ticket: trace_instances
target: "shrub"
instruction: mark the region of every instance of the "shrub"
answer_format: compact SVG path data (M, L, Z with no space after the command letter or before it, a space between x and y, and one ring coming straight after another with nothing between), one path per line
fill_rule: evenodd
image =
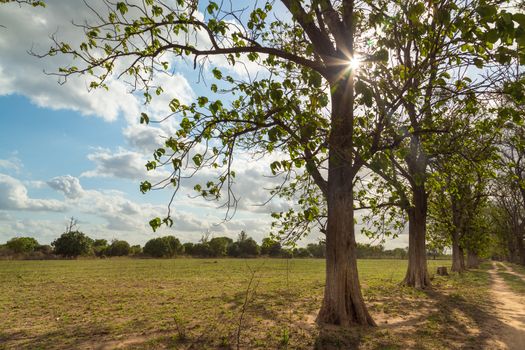
M193 256L204 257L212 257L213 255L210 245L208 242L204 242L206 243L198 243L194 244L193 249Z
M53 248L49 245L39 245L36 249L36 251L40 252L45 255L52 255L53 253Z
M95 255L99 257L106 255L108 255L108 250L109 248L107 240L103 239L95 239L93 243L92 248Z
M261 247L261 254L270 256L274 257L281 256L282 251L282 247L280 243L281 242L276 241L269 237L267 237L263 239Z
M93 240L87 236L83 233L78 231L73 231L64 233L58 238L51 243L54 248L54 253L66 257L76 257L82 255L86 255L90 253L92 248Z
M160 237L149 240L145 245L143 250L144 254L154 257L172 257L180 254L183 252L183 248L179 240L173 236L166 236L164 237Z
M259 255L260 251L260 248L255 240L250 237L240 242L239 243L239 256L244 257L250 257Z
M17 254L27 254L33 252L40 245L35 238L29 237L16 237L6 242L6 247L14 253Z
M184 254L189 255L194 255L193 248L194 250L194 244L190 242L183 244L183 250Z
M308 250L309 249L303 248L297 248L293 249L293 255L294 257L303 258L308 258L312 256Z
M113 240L108 250L108 255L113 256L126 256L130 254L131 247L130 246L128 242L123 240Z
M130 247L130 251L129 255L136 256L141 254L142 252L142 247L139 245L134 245Z
M211 239L208 243L209 244L210 256L217 257L219 257L226 256L228 252L228 248L233 242L234 241L230 238L226 237L216 237Z
M312 243L308 244L306 248L313 257L318 258L324 258L326 253L326 246L324 242L320 242L317 244Z

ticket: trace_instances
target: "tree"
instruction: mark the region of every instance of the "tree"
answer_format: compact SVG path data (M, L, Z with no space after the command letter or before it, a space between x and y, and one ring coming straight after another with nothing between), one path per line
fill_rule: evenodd
M171 70L168 56L191 56L195 65L207 62L208 57L221 55L232 65L244 59L261 63L266 69L265 73L246 81L225 74L215 66L211 72L220 85L210 84L211 92L228 91L233 101L211 100L206 96L199 96L194 104L186 105L175 99L169 104L173 114L181 119L179 130L154 155L154 159L146 164L149 171L164 166L172 167L172 176L155 185L145 181L140 185L143 192L172 185L176 191L185 177L205 168L215 168L219 174L212 180L195 186L197 193L209 199L225 198L228 214L237 201L232 189L235 176L233 162L238 152L249 151L260 155L280 151L284 158L271 164L271 171L280 173L305 190L300 212L283 217L292 219L292 225L284 225L290 235L300 235L292 228L298 221L306 228L322 219L326 234L326 287L318 321L342 325L359 324L374 325L362 298L356 262L354 222L354 179L367 160L380 149L391 146L382 142L381 134L400 102L394 97L421 89L412 82L398 90L381 93L390 80L376 85L355 72L360 59L370 69L388 70L388 46L366 45L376 35L381 35L395 20L386 15L391 2L357 2L353 0L304 2L299 0L281 0L290 21L269 20L273 1L255 5L248 16L239 17L235 8L230 9L211 1L204 5L205 15L199 14L197 1L179 0L174 6L148 0L131 8L125 2L107 3L109 14L97 14L101 23L85 25L87 41L74 46L58 41L48 54L70 54L84 66L66 66L58 73L64 76L86 73L95 75L97 79L90 84L91 88L106 87L108 77L130 75L134 88L143 89L146 102L164 90L154 82L155 72ZM416 21L425 10L424 4L401 1L399 5L412 21L407 27L417 29ZM165 218L154 218L150 223L154 230L163 224L173 224L169 209ZM445 10L431 16L444 22L448 18ZM326 202L326 215L320 211L320 202ZM143 113L140 119L147 124L151 117ZM422 51L426 64L434 60ZM482 19L472 16L473 26ZM412 33L413 38L421 39L421 33ZM206 152L197 151L203 144ZM278 192L287 192L284 185Z
M194 243L188 242L183 244L183 250L186 255L194 255Z
M267 237L262 240L261 249L261 255L267 255L272 257L276 257L281 255L282 249L280 242L276 241L270 237Z
M353 179L364 163L354 156L358 146L364 149L364 158L381 147L379 133L389 111L389 106L371 114L370 93L364 81L356 82L357 51L362 50L362 60L384 66L386 51L367 46L363 34L374 7L368 5L369 12L355 6L354 0L304 2L297 0L281 0L292 21L269 21L268 12L272 11L272 2L254 6L250 16L239 18L235 9L229 10L210 1L206 7L204 20L197 10L197 2L180 0L173 7L161 2L146 1L130 12L125 2L107 3L110 13L98 16L102 23L85 26L87 39L75 47L58 41L49 54L70 54L86 64L83 68L71 65L58 72L64 76L89 72L99 78L91 83L91 88L106 87L105 80L116 72L119 62L131 58L132 63L117 74L130 74L137 89L144 89L147 103L155 94L162 94L164 90L152 81L155 70L169 71L169 64L162 55L191 56L196 64L205 62L209 56L223 55L231 65L244 59L261 62L268 71L255 80L244 81L225 75L217 67L212 70L213 75L234 97L229 109L223 99L211 100L206 96L199 97L195 103L187 106L174 99L170 104L173 114L181 117L180 129L155 154L155 159L146 165L151 170L164 165L173 166L173 176L154 186L146 181L141 184L142 192L172 184L177 190L185 168L193 172L210 167L223 170L214 180L195 186L195 190L205 198L218 198L226 192L227 208L231 209L237 201L232 189L235 172L231 165L238 151L248 150L262 154L281 150L286 157L270 165L273 172L286 174L305 173L304 179L316 186L327 202L326 247L327 270L325 296L318 321L344 325L356 324L374 324L365 306L360 288L355 257L355 242L353 208ZM316 202L311 195L302 218L311 224L319 217ZM173 224L169 209L166 217L153 219L150 223L154 230L164 223ZM371 125L372 132L353 133L361 125ZM206 152L192 152L201 144L209 145ZM184 33L202 34L197 42ZM146 123L151 119L144 112L140 119ZM213 92L218 92L219 86L215 83L209 86ZM328 174L326 179L320 169L326 167Z
M254 257L260 255L260 248L256 241L252 238L247 235L245 231L241 231L241 233L239 234L236 246L233 251L235 256L244 257Z
M126 256L130 254L131 250L129 243L123 240L113 240L110 246L109 247L108 252L110 256Z
M51 245L53 246L55 254L64 256L65 257L73 258L77 257L81 255L85 255L90 254L92 250L93 240L80 231L70 231L62 234L60 237L53 241Z
M159 238L154 238L147 241L143 249L144 254L154 257L165 257L169 256L169 248L167 244L162 238L158 237Z
M182 254L183 250L183 247L178 239L173 236L165 236L163 237L153 238L146 243L143 249L144 254L154 257L173 257Z
M25 254L30 253L34 251L39 247L39 243L35 238L29 237L15 237L6 242L6 247L16 254Z
M320 241L316 244L312 243L308 244L306 248L314 258L324 258L325 256L326 247L324 241Z
M228 237L215 237L211 239L210 239L208 243L210 248L211 255L215 257L221 257L226 256L228 251L228 247L233 243L232 239Z
M308 249L302 247L298 247L293 249L292 253L294 257L303 258L308 258L312 257Z
M130 250L129 255L133 256L137 256L141 254L142 252L142 247L139 245L132 245L130 248Z
M95 255L100 257L101 256L110 254L108 252L109 247L108 243L106 239L95 239L92 246L93 251Z
M400 102L400 108L393 113L385 132L399 141L398 147L380 152L369 162L370 168L379 174L390 187L392 194L391 201L377 205L396 205L403 209L408 220L409 242L409 262L404 284L420 288L427 288L430 284L425 253L429 194L433 191L432 176L430 165L435 156L443 153L441 136L453 129L454 121L465 114L473 114L480 94L493 87L496 75L487 79L481 74L474 79L463 72L481 69L487 65L503 64L513 56L512 44L516 35L513 20L522 24L520 14L514 16L504 10L498 12L499 3L495 1L434 1L427 6L420 1L380 1L377 6L383 9L381 19L389 18L381 28L386 34L377 44L392 48L391 61L393 69L380 71L384 94ZM406 93L399 96L398 92L404 89ZM525 26L520 24L520 32Z

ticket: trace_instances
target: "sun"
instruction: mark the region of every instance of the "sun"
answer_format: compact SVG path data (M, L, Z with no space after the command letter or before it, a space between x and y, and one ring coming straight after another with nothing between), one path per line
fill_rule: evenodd
M348 60L348 65L350 69L354 71L358 69L359 69L360 65L361 65L362 61L360 57L356 55L353 56L353 57Z

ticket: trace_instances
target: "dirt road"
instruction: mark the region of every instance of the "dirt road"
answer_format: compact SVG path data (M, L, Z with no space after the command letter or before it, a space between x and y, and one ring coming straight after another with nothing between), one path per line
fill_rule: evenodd
M496 265L493 263L493 268L489 270L492 280L492 286L491 290L495 303L492 311L494 315L501 323L497 324L500 329L495 329L494 332L496 334L498 346L502 349L517 350L521 350L525 349L525 297L518 294L512 291L502 278L498 275Z

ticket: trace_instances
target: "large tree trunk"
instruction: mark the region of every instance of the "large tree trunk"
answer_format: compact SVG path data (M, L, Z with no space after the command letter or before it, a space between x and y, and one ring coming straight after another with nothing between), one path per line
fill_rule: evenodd
M326 282L323 303L317 318L317 322L347 326L352 324L369 325L375 325L366 307L361 291L358 275L356 255L356 245L354 227L353 190L353 179L357 170L352 167L353 161L353 146L352 142L353 122L353 79L351 75L347 81L340 81L332 90L332 105L331 130L329 141L328 183L326 196L328 214L326 236Z
M328 220L326 240L326 283L322 307L317 318L318 322L347 326L353 324L376 325L368 312L361 293L357 267L356 252L356 246L354 230L353 201L352 191L335 190L334 186L329 186L328 213Z
M427 269L426 252L426 247L425 243L426 237L427 198L424 186L416 186L413 190L413 206L408 208L409 226L409 238L408 269L403 284L420 289L424 289L430 287L431 283Z
M467 249L467 268L472 268L477 269L479 266L479 259L478 254L474 251L470 249Z

